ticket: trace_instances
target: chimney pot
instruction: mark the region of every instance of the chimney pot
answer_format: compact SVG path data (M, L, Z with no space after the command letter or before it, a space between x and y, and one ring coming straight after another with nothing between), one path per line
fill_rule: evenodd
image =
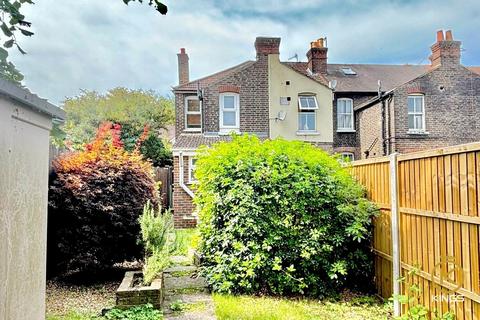
M181 48L180 51L181 54L185 54L186 52L185 53L185 48Z
M452 32L451 30L447 30L446 33L446 40L449 41L453 41L453 37Z
M437 33L437 42L443 41L444 39L444 35L443 30L438 30Z
M325 38L320 38L310 43L311 49L307 52L308 64L308 68L312 73L316 74L320 74L327 75L327 55L328 49L325 45Z
M432 67L443 66L456 66L460 64L461 56L461 41L453 41L453 36L451 30L446 31L446 39L444 38L444 34L442 30L437 31L437 42L432 45L431 48L432 53L430 57Z

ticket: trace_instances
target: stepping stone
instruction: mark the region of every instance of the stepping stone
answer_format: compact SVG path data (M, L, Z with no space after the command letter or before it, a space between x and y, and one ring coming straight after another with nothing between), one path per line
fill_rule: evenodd
M174 293L184 293L199 292L206 291L206 287L205 278L198 276L193 277L191 276L185 276L173 277L166 274L164 276L164 283L166 295Z
M177 266L179 265L165 269L164 271L164 275L170 274L169 275L175 276L178 274L186 275L189 274L194 274L198 271L197 267L193 266Z

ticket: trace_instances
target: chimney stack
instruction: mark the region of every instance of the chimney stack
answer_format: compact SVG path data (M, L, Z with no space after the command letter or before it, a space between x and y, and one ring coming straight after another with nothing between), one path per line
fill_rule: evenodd
M437 33L437 42L431 46L432 55L428 58L431 60L431 67L444 66L455 66L460 64L461 52L461 42L453 40L452 30L447 30L444 36L443 30L439 30Z
M281 38L261 37L257 37L255 42L255 46L256 50L257 60L261 59L263 57L268 57L268 55L273 54L279 54L279 45L280 47Z
M185 84L189 82L189 59L188 54L186 54L185 48L181 48L179 53L177 54L178 60L178 69L179 81L179 85L181 85Z
M327 55L328 49L326 46L326 38L319 38L318 40L311 42L310 49L307 53L308 63L308 69L314 74L318 74L327 75Z

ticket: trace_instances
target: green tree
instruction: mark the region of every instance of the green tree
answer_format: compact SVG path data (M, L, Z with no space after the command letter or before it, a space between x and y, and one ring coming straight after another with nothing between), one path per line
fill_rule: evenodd
M20 10L23 4L27 3L29 4L33 4L32 0L0 0L0 27L2 31L0 35L0 39L3 43L3 48L0 46L0 74L3 78L19 84L24 78L20 71L16 68L12 62L8 61L8 49L15 47L23 54L27 53L20 47L17 41L17 36L19 33L26 36L31 36L34 34L27 29L31 26L30 22L25 21L25 16L21 14Z
M154 165L159 166L171 163L171 153L166 148L160 137L161 132L174 122L174 107L173 100L159 95L152 91L134 90L123 88L115 88L103 94L93 91L83 90L80 95L65 100L63 107L67 115L67 119L63 129L65 133L65 144L76 150L82 150L85 144L92 140L100 123L107 121L122 124L122 140L127 150L131 150L135 147L135 143L142 134L146 126L149 128L149 133L141 148L141 152L146 158L151 159Z

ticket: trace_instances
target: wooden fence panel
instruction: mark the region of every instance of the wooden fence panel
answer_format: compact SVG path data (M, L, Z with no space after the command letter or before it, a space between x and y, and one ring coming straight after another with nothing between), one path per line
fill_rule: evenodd
M418 298L422 304L442 314L448 311L455 313L457 319L463 320L480 319L480 161L480 143L475 143L423 152L401 155L396 158L399 217L399 255L401 263L401 275L406 276L408 284L417 284L422 291ZM381 210L381 214L374 222L374 236L373 247L375 254L375 281L379 293L386 298L391 295L394 279L392 279L392 256L390 192L389 158L379 158L352 162L350 170L357 180L366 187L368 196L371 200L376 202ZM419 268L416 275L408 277L408 271ZM403 293L407 289L402 285Z
M392 254L391 230L390 187L389 158L375 158L377 159L367 161L362 164L362 161L357 161L352 168L352 172L359 182L366 187L367 195L369 198L377 203L380 209L380 215L373 221L374 233L372 246L375 254L374 260L375 270L375 284L378 291L381 296L387 298L392 295Z
M155 180L161 183L159 188L163 208L171 208L172 204L172 196L173 188L172 190L173 178L173 168L169 166L165 167L154 167L155 173Z

